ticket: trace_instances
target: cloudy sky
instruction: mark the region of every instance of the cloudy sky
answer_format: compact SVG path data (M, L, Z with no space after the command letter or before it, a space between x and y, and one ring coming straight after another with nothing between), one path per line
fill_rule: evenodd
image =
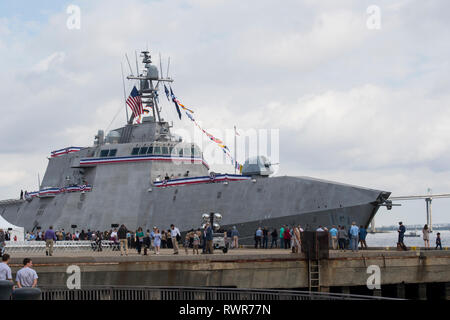
M434 193L450 193L450 80L449 3L445 0L425 1L415 0L331 0L237 1L233 0L127 1L23 1L1 0L0 5L0 109L0 199L16 198L21 189L37 190L37 174L44 175L50 151L69 146L90 146L98 129L109 130L124 125L125 117L120 63L129 74L124 54L134 58L134 50L150 49L158 65L161 52L165 69L170 55L170 76L176 80L173 87L180 100L194 109L203 127L219 133L236 125L243 133L250 129L279 129L279 168L276 175L310 176L391 191L396 195L425 194L430 187ZM382 210L377 217L377 224L386 225L402 220L406 223L425 224L425 202L421 201L402 202L403 206L389 212ZM436 199L433 203L433 222L450 222L450 200ZM165 119L172 120L177 129L194 130L188 119L178 120L172 105L165 101L162 106ZM80 7L80 29L69 29L66 24L71 17L66 11L71 4ZM224 172L224 166L212 167ZM128 81L127 92L134 85Z

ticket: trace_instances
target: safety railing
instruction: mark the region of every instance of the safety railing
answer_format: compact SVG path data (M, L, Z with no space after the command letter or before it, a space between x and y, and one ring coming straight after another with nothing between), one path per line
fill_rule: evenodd
M24 252L31 253L35 252L37 253L46 251L46 241L6 241L5 250L6 253L11 253ZM99 244L94 241L81 240L83 241L55 241L53 245L53 251L67 251L74 252L90 250L95 251L99 250ZM111 250L109 251L119 250L119 245L113 241L107 240L101 240L101 250Z
M8 199L4 200L0 200L0 207L2 206L6 206L14 204L19 204L25 201L26 200L16 199Z
M217 300L221 301L236 300L399 300L399 299L380 297L345 294L325 293L304 291L282 290L246 289L224 288L184 287L138 287L108 286L92 286L79 289L69 289L62 287L39 287L42 291L42 300L210 300Z

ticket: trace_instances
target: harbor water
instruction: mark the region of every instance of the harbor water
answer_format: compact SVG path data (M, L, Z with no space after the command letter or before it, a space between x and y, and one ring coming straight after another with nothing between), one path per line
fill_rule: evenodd
M368 234L366 240L368 247L384 247L388 246L392 247L396 245L398 238L398 234L395 230L391 232ZM429 235L430 243L430 248L434 248L436 244L436 233L440 232L442 247L450 247L450 230L435 230ZM424 242L422 232L422 230L417 230L416 233L420 237L406 237L405 235L404 241L405 245L409 247L413 246L424 247ZM415 230L407 230L406 235L410 232Z

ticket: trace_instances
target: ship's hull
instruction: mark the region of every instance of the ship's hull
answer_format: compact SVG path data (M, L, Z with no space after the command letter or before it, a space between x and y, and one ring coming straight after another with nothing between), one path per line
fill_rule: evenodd
M52 225L57 229L71 230L71 225L77 225L77 229L106 230L110 229L112 224L124 224L133 231L140 226L147 229L157 226L167 230L171 224L175 224L182 231L199 228L202 223L201 217L203 213L220 212L224 218L219 222L225 229L236 225L244 242L251 242L256 227L278 228L282 225L300 224L304 229L313 229L319 226L343 225L348 226L354 221L359 225L368 225L378 209L376 202L381 197L388 197L389 193L381 191L326 181L300 177L274 177L244 181L224 183L212 183L160 188L153 187L145 190L136 190L126 181L100 184L102 188L93 188L91 192L82 193L78 192L61 194L48 198L34 198L31 202L24 201L14 204L0 205L0 214L10 222L31 231L38 226L45 228Z

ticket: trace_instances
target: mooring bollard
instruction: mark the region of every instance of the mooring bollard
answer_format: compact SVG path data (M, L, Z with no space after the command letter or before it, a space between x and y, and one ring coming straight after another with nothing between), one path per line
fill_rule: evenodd
M12 300L41 300L41 290L38 288L18 288L13 291L12 296Z
M0 300L10 300L12 292L13 284L11 281L4 280L0 280Z

